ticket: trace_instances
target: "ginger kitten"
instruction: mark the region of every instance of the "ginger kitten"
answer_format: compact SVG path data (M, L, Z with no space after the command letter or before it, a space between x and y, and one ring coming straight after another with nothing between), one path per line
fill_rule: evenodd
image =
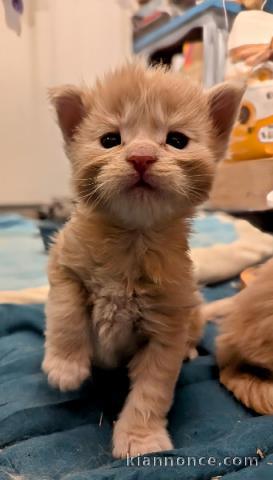
M176 381L184 358L189 354L200 334L199 298L188 253L189 220L194 212L194 208L206 198L212 182L215 162L224 155L243 90L233 85L222 84L206 92L178 74L168 72L161 68L147 69L138 64L129 64L105 77L92 88L65 86L52 90L52 99L64 139L66 152L71 162L73 182L77 203L71 219L57 237L50 253L49 268L50 293L46 311L46 351L43 366L50 384L63 390L77 389L91 373L92 363L109 369L121 364L128 365L131 389L122 411L114 427L113 440L113 456L120 457L170 449L172 444L166 429L166 416L171 405Z
M220 369L220 380L235 396L240 401L257 412L263 414L273 414L273 258L262 267L254 281L238 294L224 303L224 318L220 320L220 334L217 340L217 358ZM221 315L222 308L219 302L214 313Z

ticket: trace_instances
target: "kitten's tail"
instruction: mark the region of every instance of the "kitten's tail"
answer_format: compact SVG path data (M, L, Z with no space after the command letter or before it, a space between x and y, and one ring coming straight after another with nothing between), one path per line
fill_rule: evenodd
M239 400L246 406L261 414L273 414L273 380L262 379L250 373L238 371L234 366L226 366L220 372L220 382L225 385L225 387L233 393L235 397Z

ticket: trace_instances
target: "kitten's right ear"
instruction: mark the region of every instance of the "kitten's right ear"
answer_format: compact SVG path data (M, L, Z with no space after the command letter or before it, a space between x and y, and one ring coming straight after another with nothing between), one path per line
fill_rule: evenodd
M65 141L67 142L71 141L79 125L87 113L87 107L84 101L84 94L82 89L72 85L66 85L49 89L49 97L51 102L55 108L57 115L59 125Z

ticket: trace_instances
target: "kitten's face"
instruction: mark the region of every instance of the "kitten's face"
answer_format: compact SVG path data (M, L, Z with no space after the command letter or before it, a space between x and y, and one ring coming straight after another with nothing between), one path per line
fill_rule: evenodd
M181 215L206 198L212 181L216 157L224 153L228 137L241 95L241 91L232 87L223 87L207 95L198 87L179 75L164 72L160 70L146 70L138 65L130 65L110 75L92 90L85 89L81 90L69 87L54 92L53 99L56 106L60 124L66 141L66 150L72 162L74 184L79 200L89 207L99 209L125 224L134 227L150 226ZM230 118L224 118L223 108L219 109L219 102L222 92L226 94L221 100Z

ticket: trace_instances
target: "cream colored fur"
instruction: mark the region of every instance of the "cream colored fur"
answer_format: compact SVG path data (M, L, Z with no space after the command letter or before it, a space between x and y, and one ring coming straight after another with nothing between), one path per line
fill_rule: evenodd
M248 407L262 414L273 414L273 259L270 259L261 269L254 281L237 295L231 298L216 302L205 307L203 314L206 319L218 317L220 328L220 334L217 340L217 358L220 369L220 380L235 396L239 400Z
M76 389L92 373L92 364L110 367L127 364L132 387L123 409L114 427L113 440L113 456L120 457L173 448L166 427L166 416L172 403L175 384L184 358L191 354L202 329L199 308L200 301L192 271L192 265L188 252L189 221L196 206L206 198L212 181L215 161L225 153L229 135L243 91L235 86L223 84L206 93L181 76L159 69L147 69L137 64L128 66L108 75L93 88L68 86L56 89L51 94L65 142L66 152L71 161L73 186L78 201L71 219L57 237L50 253L49 270L50 293L47 306L46 349L43 367L51 384L63 390ZM132 156L145 155L156 159L144 174L150 188L134 187L140 176L129 161ZM168 131L181 131L189 137L188 145L182 150L165 143ZM118 131L121 135L121 144L109 149L102 148L100 139L105 133Z

